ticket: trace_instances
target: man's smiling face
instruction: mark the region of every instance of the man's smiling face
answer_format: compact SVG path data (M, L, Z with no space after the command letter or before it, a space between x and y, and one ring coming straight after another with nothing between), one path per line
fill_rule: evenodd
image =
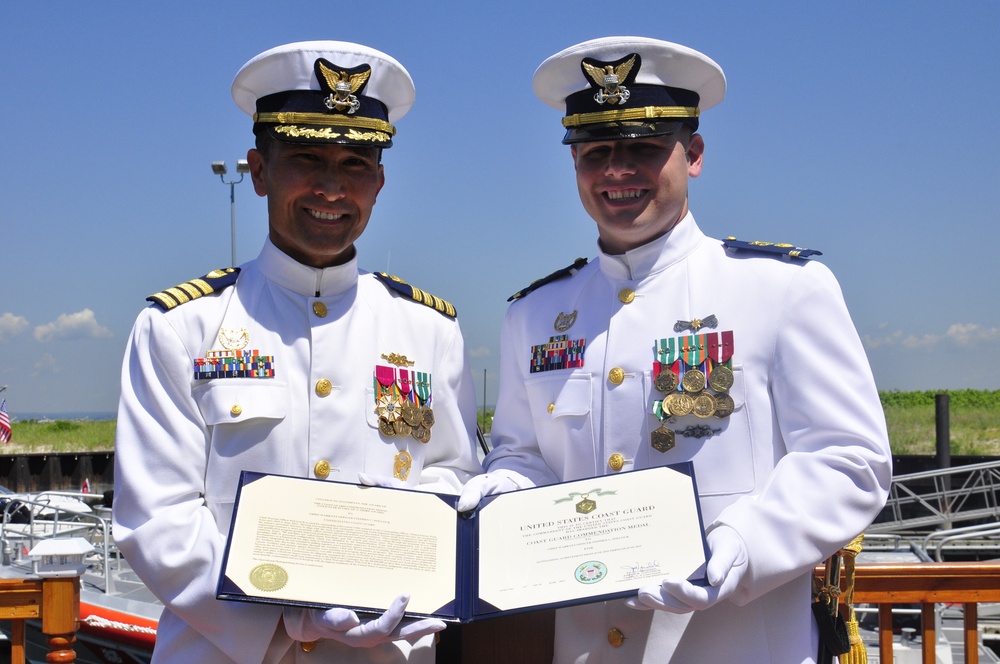
M701 135L682 132L675 135L580 143L571 146L580 197L585 208L598 225L601 246L608 254L619 254L642 245L669 232L687 212L688 178L700 175L704 145Z
M248 152L248 160L256 194L267 197L270 239L276 247L302 264L321 268L345 263L354 256L353 246L366 227L378 194L385 182L379 149L335 144L322 145L289 143L271 140L265 153L255 149Z

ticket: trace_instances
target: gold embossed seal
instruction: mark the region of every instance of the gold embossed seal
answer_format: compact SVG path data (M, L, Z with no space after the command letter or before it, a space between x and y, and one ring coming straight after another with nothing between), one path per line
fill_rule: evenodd
M288 575L285 569L275 564L259 564L250 571L249 578L252 585L259 590L265 592L273 592L279 590L285 586L288 580Z

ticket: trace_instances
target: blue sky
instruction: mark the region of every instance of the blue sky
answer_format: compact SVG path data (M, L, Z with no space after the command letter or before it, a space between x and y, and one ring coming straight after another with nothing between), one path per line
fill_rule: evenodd
M1000 389L1000 310L993 250L1000 246L1000 132L995 117L1000 104L1000 2L687 3L506 2L277 3L248 0L239 3L5 2L0 27L0 93L6 117L0 173L0 381L11 412L113 411L117 405L121 359L133 320L149 294L231 263L229 188L211 173L210 162L224 159L232 168L252 144L249 121L229 96L232 77L246 60L271 46L311 38L364 42L401 60L416 81L417 99L385 157L387 182L359 248L363 268L388 271L457 305L480 398L495 401L500 327L508 294L578 257L595 255L597 230L580 205L558 113L533 97L531 75L545 57L581 40L620 33L673 40L703 51L722 65L730 84L727 99L702 117L706 169L691 186L691 209L709 235L789 242L818 249L839 278L881 389ZM255 257L266 235L266 208L247 181L236 186L238 263Z

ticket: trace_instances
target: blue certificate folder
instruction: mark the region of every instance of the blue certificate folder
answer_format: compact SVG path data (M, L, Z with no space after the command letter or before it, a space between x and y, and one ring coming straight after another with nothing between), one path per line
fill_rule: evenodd
M241 475L217 591L218 599L320 608L342 606L363 613L382 613L399 594L410 594L407 616L466 622L496 616L635 596L640 587L658 585L667 574L679 574L703 584L707 550L692 464L688 463L608 475L490 496L472 513L457 513L458 496L243 471Z

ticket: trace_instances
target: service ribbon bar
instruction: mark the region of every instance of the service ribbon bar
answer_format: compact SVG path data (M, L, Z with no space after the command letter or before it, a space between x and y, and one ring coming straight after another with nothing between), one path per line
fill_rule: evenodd
M220 351L207 351L206 357L194 359L194 380L224 378L274 378L274 356L260 355L258 350L222 350Z
M570 340L567 335L552 336L547 343L533 346L531 350L530 373L558 370L568 368L578 368L584 366L584 358L586 343L585 339Z

